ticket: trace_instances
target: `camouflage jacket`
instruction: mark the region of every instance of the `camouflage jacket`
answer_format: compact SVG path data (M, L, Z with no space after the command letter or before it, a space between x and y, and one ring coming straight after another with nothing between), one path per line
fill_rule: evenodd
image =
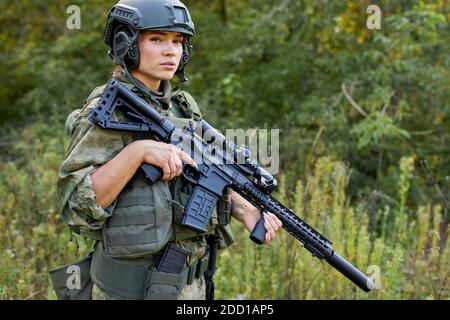
M103 130L93 125L87 117L91 109L95 107L103 90L104 86L99 86L92 92L82 109L78 109L71 113L67 119L65 128L70 140L66 156L59 170L57 187L58 191L59 210L62 214L66 223L83 236L101 240L101 231L106 221L113 213L116 201L106 208L102 208L96 201L96 197L93 190L91 174L99 167L116 156L124 147L134 140L130 133L115 131ZM167 110L170 109L170 103L172 91L170 82L163 81L163 94L152 93L160 101L161 107ZM130 84L123 78L117 78L150 104L151 100L146 95ZM225 247L233 242L231 232L225 232L226 244L221 247Z

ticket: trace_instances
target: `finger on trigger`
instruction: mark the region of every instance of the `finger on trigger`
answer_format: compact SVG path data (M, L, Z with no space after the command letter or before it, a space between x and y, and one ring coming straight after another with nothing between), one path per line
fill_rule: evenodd
M181 150L180 151L178 154L179 157L188 164L192 166L197 169L197 165L193 159L187 154Z

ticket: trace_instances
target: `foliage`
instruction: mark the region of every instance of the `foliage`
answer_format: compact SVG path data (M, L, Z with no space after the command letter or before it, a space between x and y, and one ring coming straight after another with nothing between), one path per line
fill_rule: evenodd
M313 173L307 177L306 184L299 182L295 190L295 201L289 203L291 208L308 222L333 241L335 250L368 274L374 281L377 289L368 294L357 288L341 274L324 262L311 257L310 253L299 246L297 241L285 232L267 247L256 247L248 238L248 233L239 225L233 225L237 240L232 249L222 253L218 262L219 267L217 288L221 298L274 299L448 299L449 239L441 237L440 229L448 233L448 225L442 217L442 208L438 206L419 206L413 218L406 213L387 206L377 210L373 226L369 228L370 214L359 207L351 206L346 196L349 170L343 163L321 157L316 164ZM402 158L401 169L405 176L400 180L401 198L408 192L408 181L412 178L409 171L412 167L412 158ZM278 198L283 199L289 198L284 176ZM396 220L391 226L386 223L391 216Z
M375 1L383 11L381 29L369 30L366 26L368 1L244 0L186 1L196 25L193 54L186 70L190 81L183 85L197 99L208 122L219 128L280 128L281 198L334 242L337 250L364 270L370 266L381 271L381 288L368 296L355 290L342 276L295 245L293 240L284 233L267 248L254 247L240 227L233 224L238 241L232 248L221 253L217 285L220 297L319 299L333 298L352 299L448 299L448 213L450 206L450 136L448 3L442 0ZM117 1L54 1L7 0L0 3L0 132L0 268L0 299L55 299L47 274L48 269L82 258L91 245L78 237L79 254L55 206L56 175L68 143L63 130L66 117L74 109L80 107L93 88L105 83L113 66L102 40L107 11ZM66 26L68 5L78 5L81 10L81 30L69 30Z
M6 163L0 163L0 251L0 267L2 271L0 275L0 299L55 299L56 296L51 286L48 271L55 267L69 263L87 254L92 245L82 239L78 242L69 240L70 233L56 209L56 177L65 143L64 134L61 129L49 128L42 124L35 124L22 131L15 137L17 141L13 153L17 155L22 155L22 161L10 161ZM44 136L46 140L41 140L40 136ZM51 137L50 132L57 133ZM77 255L77 246L80 247Z
M368 30L365 26L367 1L350 1L346 2L324 1L313 2L284 0L257 2L253 1L226 3L231 13L225 21L220 15L200 15L198 21L200 31L209 30L197 38L196 47L208 49L208 55L194 61L192 68L196 72L206 62L208 68L192 83L192 90L201 93L199 97L212 121L219 127L257 127L282 129L281 154L283 168L295 172L294 176L303 176L310 168L304 167L309 158L330 155L349 162L355 173L349 191L351 198L367 198L375 188L394 195L393 184L387 182L385 172L392 170L403 155L410 155L418 159L416 163L427 162L440 189L449 189L445 178L450 170L448 140L449 126L449 94L448 24L443 3L403 2L395 4L381 1L380 6L385 14L381 30ZM434 202L441 202L442 198L429 188L430 176L424 172L415 182L416 199L432 198ZM211 19L223 23L221 27L214 25L211 33L223 32L224 37L209 37ZM305 151L299 155L297 150Z

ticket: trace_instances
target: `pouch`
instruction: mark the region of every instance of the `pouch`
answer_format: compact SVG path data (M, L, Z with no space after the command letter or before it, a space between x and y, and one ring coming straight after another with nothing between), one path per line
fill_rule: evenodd
M92 300L92 292L93 282L90 275L91 262L92 258L92 252L89 256L74 263L55 268L49 271L54 289L59 300Z

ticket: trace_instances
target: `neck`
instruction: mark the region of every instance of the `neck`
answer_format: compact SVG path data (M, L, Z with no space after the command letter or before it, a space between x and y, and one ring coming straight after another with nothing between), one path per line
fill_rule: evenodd
M156 92L160 91L161 81L156 79L150 78L139 72L140 71L133 70L131 73L131 75L141 81L147 87L155 92Z

